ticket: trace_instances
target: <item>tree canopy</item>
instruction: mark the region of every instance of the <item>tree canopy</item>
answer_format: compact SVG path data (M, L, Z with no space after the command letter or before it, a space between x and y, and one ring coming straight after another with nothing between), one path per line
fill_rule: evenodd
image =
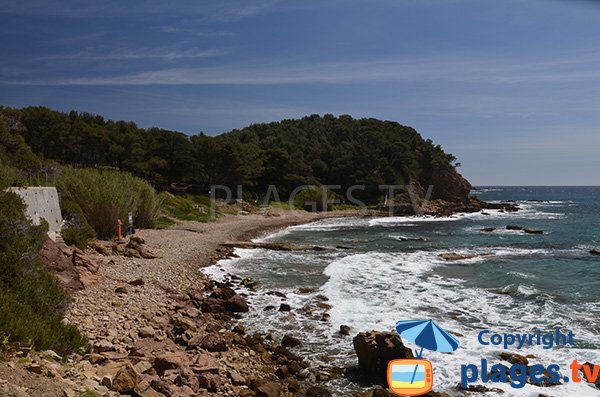
M18 156L11 155L10 163L21 169L42 170L50 161L82 167L109 167L130 172L147 180L159 190L172 190L182 186L189 192L207 192L211 185L242 186L245 192L265 195L269 185L275 185L281 198L285 200L298 185L340 185L342 189L355 185L365 185L365 189L354 193L354 197L373 203L382 195L378 185L407 184L410 178L417 178L423 187L430 182L436 172L455 172L456 159L430 140L422 138L416 130L392 121L383 121L371 118L355 119L350 116L312 115L299 119L252 125L213 137L202 134L190 136L177 132L156 128L142 129L132 122L107 120L98 115L77 112L63 113L43 107L29 107L20 109L0 107L0 141L0 162L9 163L7 144L22 148Z

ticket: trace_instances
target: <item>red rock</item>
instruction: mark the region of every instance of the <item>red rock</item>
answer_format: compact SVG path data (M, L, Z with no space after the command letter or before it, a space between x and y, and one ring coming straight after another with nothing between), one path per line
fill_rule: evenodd
M225 303L222 299L214 298L206 298L202 300L200 305L202 312L207 313L220 313L225 311Z
M199 380L195 373L188 369L183 369L175 379L174 384L181 387L186 386L193 390L195 392L199 391L200 385Z
M201 347L210 352L225 351L229 350L225 342L222 337L217 334L209 334L203 337L201 344Z
M193 364L192 369L195 373L199 374L207 372L215 374L219 374L219 363L215 358L208 354L200 354L194 365Z
M196 335L191 338L187 343L188 349L193 349L198 347L201 346L204 335L200 334L201 335Z
M263 384L256 388L255 393L256 393L256 397L279 397L281 393L281 389L279 385L277 383L273 382L268 382Z
M158 392L161 393L166 396L171 396L171 389L168 383L162 380L158 379L152 379L150 382L151 387Z
M136 286L141 286L145 285L145 283L143 279L139 278L128 282L129 285Z
M219 376L214 374L208 373L203 373L198 376L198 381L201 388L204 388L211 392L216 392L221 385L221 381Z
M48 236L44 234L42 248L40 252L40 256L43 263L50 273L56 276L62 286L68 290L73 291L80 290L84 288L77 271L68 253L74 250L62 244L58 244L51 240Z
M156 357L154 364L154 368L158 374L162 376L165 372L167 370L177 369L184 368L189 366L189 362L185 352L173 352L169 353L162 354Z
M128 364L123 365L114 378L112 382L112 389L122 394L124 394L132 391L141 380L134 367L130 363L126 363Z
M225 301L225 307L227 311L232 312L247 312L250 310L246 301L243 297L239 295L236 295Z
M229 299L236 295L236 292L232 289L226 286L222 285L221 285L215 289L211 294L210 297L213 298L223 299L224 300Z
M228 374L232 384L235 386L239 386L247 384L246 383L246 381L244 377L238 373L234 371L229 371L229 374Z
M75 266L83 267L90 271L90 272L94 274L98 272L99 266L97 262L93 258L86 254L82 251L78 249L74 249L73 262Z

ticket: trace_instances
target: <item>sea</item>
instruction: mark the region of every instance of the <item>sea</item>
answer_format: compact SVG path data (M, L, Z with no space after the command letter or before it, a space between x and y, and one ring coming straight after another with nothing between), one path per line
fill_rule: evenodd
M600 187L478 187L471 193L488 202L515 202L521 209L514 213L493 210L445 217L391 217L371 218L355 217L333 218L288 228L266 237L261 240L330 247L322 251L282 251L237 249L238 258L222 261L203 271L218 280L232 276L256 280L261 287L256 291L245 290L252 308L241 320L249 332L271 333L277 339L288 333L301 339L305 344L293 350L315 365L333 365L353 369L358 365L351 338L359 332L372 330L393 331L396 321L430 319L459 339L460 347L452 354L425 350L422 357L434 363L434 390L456 395L462 365L473 364L480 366L482 357L491 365L503 362L498 353L505 351L530 356L530 364L559 364L561 376L571 376L571 361L600 363L600 256L590 255L590 250L600 248ZM519 349L480 344L477 337L482 330L500 334L551 332L557 328L574 334L574 345L549 349L536 345ZM504 390L504 396L600 396L600 390L585 382L570 382L551 387L526 386L518 389L502 383L484 385ZM349 395L363 387L350 377L330 381L329 387L336 396ZM450 252L465 254L494 254L464 260L446 261L438 255ZM506 229L507 224L542 230L542 235ZM350 337L339 334L341 324L351 327ZM281 302L291 305L291 312L279 311ZM497 228L492 232L483 232L482 228Z

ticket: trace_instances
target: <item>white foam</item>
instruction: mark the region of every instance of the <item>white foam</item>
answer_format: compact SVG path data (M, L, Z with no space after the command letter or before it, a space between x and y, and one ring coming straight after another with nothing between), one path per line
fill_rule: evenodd
M397 216L377 218L369 220L368 223L369 226L378 226L382 225L385 226L389 225L410 224L415 224L427 222L444 222L455 221L461 219L461 216L457 215L445 217L423 216Z
M367 224L367 220L363 218L355 217L342 217L338 218L329 218L310 223L293 226L286 229L286 232L289 232L297 230L310 231L325 231L347 229L351 229L359 227L363 227Z
M330 313L333 329L344 323L356 330L391 330L397 320L432 318L447 330L461 333L461 348L451 355L432 352L427 352L426 357L434 362L436 374L436 389L449 391L459 381L460 365L470 363L477 364L483 356L493 364L501 361L497 355L501 350L480 345L476 339L480 328L490 329L495 332L526 332L533 329L534 325L549 329L559 326L566 330L573 330L579 339L591 341L595 339L593 333L571 322L569 308L562 306L547 295L523 304L517 308L513 297L475 288L462 288L463 281L445 279L431 272L443 262L437 257L438 251L390 254L374 253L354 255L336 260L327 267L325 272L330 278L321 290L335 303ZM533 362L544 364L557 363L561 365L563 373L567 374L569 362L575 358L581 361L589 360L597 363L597 351L586 349L560 349L546 350L537 346L518 351L522 354L533 354L537 357ZM570 383L550 389L555 396L592 395L593 389L584 384ZM512 396L528 396L543 393L543 389L530 385L520 389L512 389L509 385L489 385L501 388ZM546 250L504 249L499 255L526 255L546 253ZM516 289L519 294L530 296L539 295L539 290L520 284Z
M253 310L241 320L249 331L272 332L277 340L285 333L301 330L305 345L298 351L313 362L331 360L343 366L355 363L351 339L340 337L336 332L342 324L351 326L353 332L368 330L392 330L396 321L404 319L431 318L447 330L460 333L461 347L453 354L427 352L424 357L434 362L436 381L435 390L451 392L459 381L461 364L477 364L484 356L492 365L501 361L497 355L503 349L481 346L477 340L478 331L483 328L498 332L527 332L536 327L549 330L556 327L575 332L577 340L595 346L596 335L593 329L586 329L583 323L572 319L596 313L600 302L582 301L574 314L572 306L563 305L550 295L542 294L525 281L536 276L519 272L508 273L523 279L508 287L516 294L505 295L489 290L465 286L465 280L443 277L435 272L437 267L451 265L437 255L443 252L455 251L462 254L494 252L495 256L474 258L457 262L468 266L485 266L485 262L500 258L533 256L542 257L575 252L581 248L562 250L495 247L468 249L457 248L451 249L409 252L379 253L375 252L354 254L335 252L311 253L235 249L240 258L220 261L217 265L202 270L208 274L223 278L226 273L252 275L258 272L285 279L294 268L278 268L274 263L302 262L309 266L322 266L328 281L314 294L297 294L295 288L279 289L287 295L286 302L292 306L294 315L276 311L283 298L267 294L265 288L256 293L246 291ZM423 222L456 221L459 217L441 218L398 217L375 219L351 218L329 219L306 225L296 226L292 230L328 231L378 225L417 225ZM563 375L569 375L568 366L572 360L598 362L598 350L580 347L545 350L540 347L527 347L517 353L536 355L532 363L561 365ZM597 390L584 383L570 383L548 389L527 385L519 390L503 384L490 384L486 386L502 388L508 396L536 396L541 392L558 397L599 395ZM314 304L318 293L326 295L332 305L330 322L319 320L326 309L315 310L311 315L299 309ZM528 216L539 216L534 204L523 212ZM523 213L495 213L491 216L520 217ZM463 217L490 219L484 214L467 214ZM274 310L263 312L265 306L275 306Z
M235 248L234 253L238 258L223 259L219 261L215 264L211 266L205 267L200 268L200 271L206 275L214 280L218 281L222 281L227 274L233 272L235 268L236 263L240 261L247 260L255 256L265 250L257 249L249 249Z
M535 279L536 277L536 276L532 274L523 273L521 272L511 271L506 273L509 275L513 275L516 276L520 278L527 279Z

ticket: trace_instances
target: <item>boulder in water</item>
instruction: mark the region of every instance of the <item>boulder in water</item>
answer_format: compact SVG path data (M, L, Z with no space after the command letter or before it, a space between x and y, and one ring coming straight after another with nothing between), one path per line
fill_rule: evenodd
M541 235L545 233L542 230L530 228L525 228L522 230L526 233L531 234L537 234Z
M440 255L438 256L448 261L452 261L463 260L479 257L483 257L496 255L493 253L489 253L467 254L459 254L455 252L451 252L449 253L438 254Z
M516 225L507 225L506 228L508 230L523 230L524 228L520 226Z
M411 349L405 347L399 335L391 332L385 332L371 331L369 332L362 332L355 336L353 340L353 345L359 361L359 366L370 382L381 385L386 385L386 374L388 362L395 359L414 358Z

